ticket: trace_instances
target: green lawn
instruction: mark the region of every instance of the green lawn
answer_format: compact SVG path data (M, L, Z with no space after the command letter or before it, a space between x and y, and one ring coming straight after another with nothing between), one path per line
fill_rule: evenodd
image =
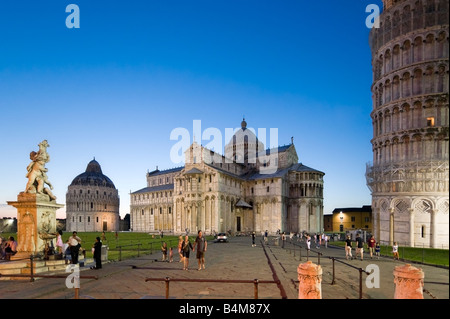
M426 248L408 247L399 246L399 257L403 259L432 265L449 266L449 250L441 249ZM392 246L380 246L380 255L385 256L392 257ZM345 242L341 241L331 242L328 244L343 247L345 246ZM365 252L368 252L366 248L365 246Z
M177 256L177 252L176 248L178 244L178 236L168 236L164 235L161 239L159 235L151 235L147 233L127 232L118 232L118 238L115 237L115 232L105 232L106 240L102 243L108 246L108 259L114 261L141 256L145 254L149 254L156 251L161 252L162 243L165 241L169 247L174 247L174 256ZM78 232L78 237L80 237L82 241L82 246L86 251L86 258L92 258L91 248L95 242L96 236L101 238L102 232ZM70 232L63 232L62 238L64 243L73 234ZM1 236L5 238L12 236L17 240L17 233L2 233ZM213 236L205 236L208 241L213 240ZM196 234L189 237L192 243L196 236Z

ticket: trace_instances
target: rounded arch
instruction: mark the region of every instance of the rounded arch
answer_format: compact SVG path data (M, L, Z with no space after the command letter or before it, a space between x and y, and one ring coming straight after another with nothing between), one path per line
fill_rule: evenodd
M411 199L410 199L406 197L397 197L391 200L390 210L391 209L393 209L395 214L400 214L407 213L409 208L413 207L411 205Z
M435 209L435 205L433 201L427 198L421 197L417 198L415 198L412 203L412 208L414 209L415 213L431 213L431 211Z

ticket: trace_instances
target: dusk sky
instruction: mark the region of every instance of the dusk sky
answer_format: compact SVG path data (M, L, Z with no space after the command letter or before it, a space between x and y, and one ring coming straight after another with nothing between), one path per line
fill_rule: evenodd
M382 8L382 1L368 0L315 1L297 0L233 0L149 1L56 0L28 1L0 1L0 132L3 142L0 159L0 216L17 217L16 210L6 205L6 201L15 201L27 184L26 172L30 151L37 151L39 142L46 139L51 160L46 166L58 203L64 204L67 188L75 177L85 171L87 165L94 157L119 191L121 218L129 213L130 193L146 187L146 171L168 169L185 165L171 161L170 151L177 141L169 138L175 128L185 128L193 135L193 120L200 120L202 129L217 128L222 132L225 147L225 128L239 128L244 115L249 127L262 129L278 128L278 145L289 144L293 136L300 163L324 172L324 215L339 207L358 207L371 204L371 195L365 180L366 163L372 160L371 86L372 74L366 6L375 4ZM77 4L80 10L80 28L67 28L68 4ZM65 209L57 212L57 218L65 218ZM269 137L263 143L269 146Z

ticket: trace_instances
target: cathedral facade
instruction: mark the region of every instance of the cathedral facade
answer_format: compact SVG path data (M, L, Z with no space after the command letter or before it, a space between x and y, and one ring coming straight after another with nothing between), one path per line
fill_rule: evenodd
M449 91L449 29L448 0L383 0L384 8L379 18L380 27L372 29L370 33L370 43L372 54L373 82L372 86L373 110L371 114L373 125L373 139L371 140L373 152L373 162L368 164L366 172L367 183L372 193L373 225L375 238L382 243L391 245L395 240L401 245L422 247L449 248Z
M186 231L195 232L201 230L208 234L215 232L263 232L276 233L277 231L314 233L323 231L323 172L311 168L299 163L294 143L267 150L251 130L247 129L247 123L243 120L240 128L225 147L225 157L194 142L185 153L185 166L161 171L157 169L147 174L147 187L130 194L130 208L131 230L137 232L149 232L162 231L178 234Z
M114 184L107 176L103 174L100 164L94 159L88 164L85 172L75 177L69 186L66 195L66 230L70 232L74 231L87 232L119 231L120 221L119 210L120 198Z

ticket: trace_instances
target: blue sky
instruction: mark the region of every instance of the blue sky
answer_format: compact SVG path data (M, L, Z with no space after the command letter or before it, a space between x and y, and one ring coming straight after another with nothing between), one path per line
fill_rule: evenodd
M292 136L301 163L324 172L324 213L330 213L336 207L357 207L371 203L370 193L365 183L365 164L372 159L371 143L372 129L370 114L372 107L370 87L372 79L370 48L368 42L369 30L366 26L366 6L373 3L382 6L380 1L370 0L316 1L292 0L270 1L266 0L118 1L57 0L29 1L0 1L0 135L4 144L1 149L0 165L3 169L0 179L0 216L15 216L15 211L1 206L16 199L17 194L24 190L27 180L25 176L30 154L44 138L49 141L51 161L47 164L49 180L53 183L58 202L64 204L67 188L75 176L85 171L88 162L94 158L101 164L104 173L114 181L121 197L121 217L129 212L129 192L146 187L146 170L167 169L183 165L170 160L170 150L177 141L170 140L170 132L179 126L193 132L193 120L201 120L202 128L217 127L225 137L225 128L238 128L244 115L250 128L278 128L278 145L289 144ZM77 4L80 9L80 29L66 28L66 5ZM57 217L66 217L62 209Z

